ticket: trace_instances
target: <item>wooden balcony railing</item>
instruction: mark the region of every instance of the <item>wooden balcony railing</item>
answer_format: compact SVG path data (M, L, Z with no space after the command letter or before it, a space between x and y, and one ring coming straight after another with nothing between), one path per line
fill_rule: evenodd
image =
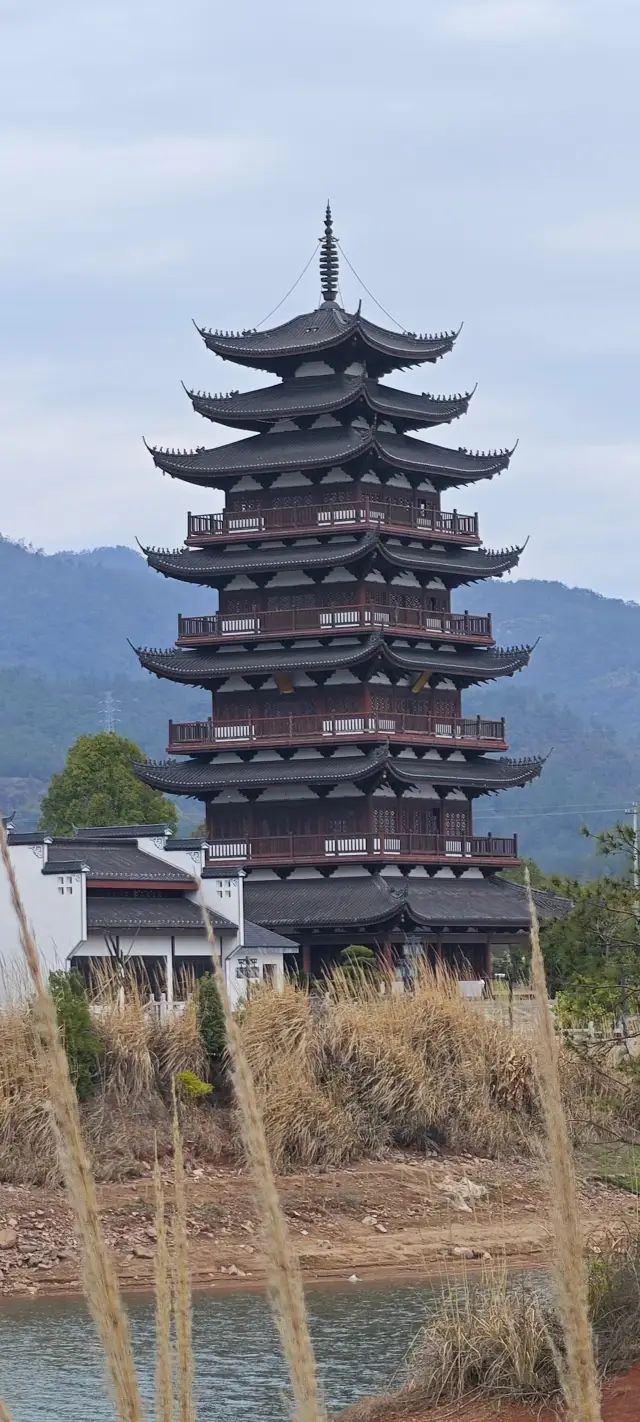
M400 859L431 863L444 863L453 861L498 862L518 860L518 837L424 835L399 832L395 834L369 834L344 836L308 835L289 835L231 840L208 840L208 853L212 862L233 860L261 864L319 863L369 859Z
M488 747L494 750L505 747L505 721L480 718L440 718L417 714L391 712L380 715L351 714L339 716L286 714L260 718L249 718L224 724L212 719L182 723L169 721L169 753L192 753L205 752L228 746L283 746L320 743L324 740L357 741L397 739L406 742L427 742Z
M491 617L460 613L442 612L390 606L369 603L362 606L272 610L248 615L220 613L202 616L178 616L178 641L182 644L195 645L215 639L242 639L266 636L292 636L323 633L347 633L380 629L397 629L402 632L434 633L438 636L488 641L492 639Z
M438 510L420 500L408 505L370 496L358 496L347 504L310 503L303 505L241 511L227 510L203 515L188 513L188 541L197 544L214 539L227 539L281 535L287 532L300 535L362 527L385 527L386 531L435 533L445 538L461 538L479 541L478 515Z

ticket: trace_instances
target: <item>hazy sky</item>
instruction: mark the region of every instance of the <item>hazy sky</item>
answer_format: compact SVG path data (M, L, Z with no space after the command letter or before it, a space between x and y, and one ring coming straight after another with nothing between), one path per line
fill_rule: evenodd
M89 0L0 0L1 371L2 441L0 532L51 550L141 541L177 546L185 536L185 511L212 508L215 498L156 472L141 440L185 447L225 439L225 432L194 416L179 381L216 391L263 381L207 354L190 321L239 328L256 324L280 300L312 253L329 195L343 248L378 300L411 330L437 330L465 323L455 353L433 367L399 377L404 384L444 394L479 384L469 417L443 431L441 442L483 448L520 442L508 474L444 502L481 514L484 541L494 548L531 537L520 572L640 600L640 447L638 407L640 364L639 4L634 0L405 0ZM273 321L316 305L319 285L315 263ZM362 292L344 267L341 292L352 310ZM366 295L364 310L384 320Z

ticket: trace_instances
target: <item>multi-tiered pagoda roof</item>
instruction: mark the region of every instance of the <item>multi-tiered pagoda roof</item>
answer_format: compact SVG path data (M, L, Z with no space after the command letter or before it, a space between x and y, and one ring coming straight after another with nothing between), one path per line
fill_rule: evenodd
M455 933L463 901L467 903L465 933L474 927L474 897L489 875L496 891L486 901L496 905L503 890L495 872L517 862L517 841L472 833L473 799L531 781L541 772L542 758L515 761L491 752L506 750L504 723L463 717L460 697L464 688L517 672L528 663L531 647L497 648L489 618L451 610L451 590L515 569L523 548L482 549L477 514L441 508L441 495L506 471L513 449L477 452L432 442L432 432L466 414L473 391L455 395L415 394L379 382L391 372L435 362L451 350L459 332L425 335L385 329L337 301L338 249L328 208L320 250L321 300L317 308L270 330L227 333L198 328L205 344L219 358L278 377L267 387L216 394L186 391L197 415L249 435L232 443L180 451L150 447L156 466L175 478L225 493L224 511L191 514L183 549L143 549L150 565L166 576L219 590L220 605L207 616L180 617L175 649L137 649L141 664L158 676L212 691L212 715L206 722L171 724L169 750L185 758L139 766L139 775L158 788L204 801L212 861L244 863L251 892L280 878L280 904L290 892L290 909L281 911L298 938L323 932L346 879L374 881L397 927L409 913L398 876L405 876L423 905L413 924L428 921L429 885L437 879L439 899L456 888ZM314 880L313 902L323 902L306 924L299 922L299 879ZM508 920L512 927L516 894L522 930L527 918L519 889L510 885Z

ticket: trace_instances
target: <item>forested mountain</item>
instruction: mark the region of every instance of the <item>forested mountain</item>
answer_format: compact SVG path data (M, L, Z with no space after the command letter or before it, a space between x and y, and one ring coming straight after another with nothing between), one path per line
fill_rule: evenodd
M0 539L0 582L4 591L0 643L0 804L5 810L17 807L22 826L35 821L39 796L77 734L103 729L106 692L113 695L117 730L135 738L151 756L163 754L168 717L189 719L208 712L207 694L159 681L141 671L128 643L166 646L174 642L177 612L214 610L214 592L166 580L149 570L141 555L121 546L47 556ZM577 831L584 821L598 829L616 818L640 791L640 607L555 583L525 580L487 583L459 590L454 605L493 613L495 637L504 645L540 640L528 669L515 678L468 692L465 704L469 711L506 716L512 755L552 752L540 780L531 786L476 803L477 828L519 833L522 849L550 870L591 872L593 850ZM181 803L192 823L200 817L199 806Z

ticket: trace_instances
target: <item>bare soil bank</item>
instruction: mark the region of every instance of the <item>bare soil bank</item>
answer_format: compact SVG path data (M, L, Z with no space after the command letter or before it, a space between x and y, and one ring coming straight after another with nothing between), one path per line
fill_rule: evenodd
M469 1400L463 1404L451 1404L437 1409L417 1410L406 1394L398 1397L397 1401L390 1399L373 1400L355 1405L340 1415L340 1422L499 1422L558 1422L558 1412L531 1410L518 1406ZM640 1415L640 1366L635 1366L626 1376L612 1379L606 1383L603 1392L603 1422L637 1422Z
M547 1262L549 1243L545 1189L532 1161L499 1163L466 1156L433 1158L400 1153L392 1160L326 1172L284 1176L278 1184L306 1281L439 1276L464 1263L467 1250L533 1266ZM257 1287L265 1280L255 1207L249 1182L242 1170L200 1164L189 1167L188 1202L192 1279L195 1288ZM63 1191L0 1184L0 1296L73 1293L80 1290L79 1253ZM151 1171L138 1180L101 1186L100 1195L105 1230L116 1257L123 1287L133 1290L152 1286L154 1239ZM585 1178L580 1185L585 1235L605 1234L612 1224L636 1219L637 1201L627 1193ZM451 1184L466 1178L486 1187L487 1195L464 1210L450 1195Z

